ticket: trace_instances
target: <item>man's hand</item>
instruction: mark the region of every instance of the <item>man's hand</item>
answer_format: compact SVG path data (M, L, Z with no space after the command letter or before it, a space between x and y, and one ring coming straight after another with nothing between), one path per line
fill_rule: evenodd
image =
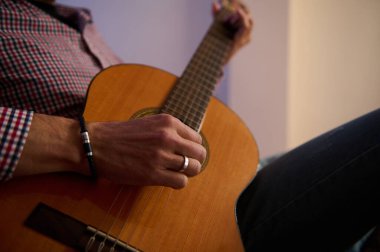
M159 114L125 122L103 123L90 123L88 126L94 154L94 159L100 176L103 176L113 181L133 185L161 185L176 188L182 188L186 186L189 177L197 175L201 169L201 165L206 157L206 149L201 145L202 139L199 134L172 116L165 114ZM189 166L184 172L180 172L184 162L183 154L189 158Z
M250 42L251 38L251 34L254 26L254 22L248 9L244 4L237 0L232 0L232 5L236 8L236 12L230 16L224 21L229 25L235 28L237 31L234 38L232 49L230 53L227 57L225 63L227 63L236 52L241 48ZM221 5L215 2L214 1L212 8L214 16L220 11Z

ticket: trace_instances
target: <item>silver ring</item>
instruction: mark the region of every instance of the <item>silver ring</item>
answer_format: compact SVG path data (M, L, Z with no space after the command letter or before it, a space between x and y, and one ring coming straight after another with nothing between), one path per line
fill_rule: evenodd
M188 168L189 164L189 158L187 156L183 155L184 161L182 167L179 171L179 172L183 172Z

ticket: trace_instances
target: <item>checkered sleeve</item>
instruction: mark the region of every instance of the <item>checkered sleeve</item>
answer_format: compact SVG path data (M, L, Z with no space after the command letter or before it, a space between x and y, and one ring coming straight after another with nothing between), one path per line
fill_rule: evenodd
M0 107L0 175L0 181L5 181L11 178L20 157L22 151L30 128L31 122L33 116L33 112L2 107Z

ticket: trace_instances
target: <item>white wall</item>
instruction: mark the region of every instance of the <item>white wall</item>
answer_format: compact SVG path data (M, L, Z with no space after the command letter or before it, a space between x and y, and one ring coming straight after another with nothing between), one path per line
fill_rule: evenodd
M288 16L288 0L250 0L245 2L247 2L253 14L255 25L252 42L238 54L231 64L230 79L230 105L244 120L254 134L259 146L260 152L262 157L286 150L286 110L287 68Z
M104 38L117 54L128 63L139 63L157 67L177 75L181 74L201 38L205 32L211 19L210 1L194 0L190 1L184 0L113 0L109 1L99 0L89 0L85 1L69 0L59 0L56 2L74 6L80 6L88 8L91 10L95 23ZM190 20L195 23L189 26Z
M247 2L253 11L256 22L253 41L250 46L242 51L232 63L230 81L230 104L243 118L256 136L262 156L292 148L328 130L365 113L380 107L380 0L251 0Z
M290 9L289 77L288 86L288 120L287 133L289 146L295 146L314 136L374 109L380 107L380 0L291 0Z

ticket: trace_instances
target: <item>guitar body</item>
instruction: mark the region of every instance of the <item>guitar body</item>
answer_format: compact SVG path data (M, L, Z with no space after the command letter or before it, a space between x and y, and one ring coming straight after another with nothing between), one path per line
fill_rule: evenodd
M144 251L243 251L235 215L235 204L239 195L255 175L258 158L257 147L252 135L242 121L234 113L215 98L211 98L201 131L208 144L209 154L207 163L201 174L189 180L188 186L182 190L160 187L133 187L117 185L105 180L94 181L83 176L72 174L54 174L17 178L0 185L0 208L2 213L0 217L0 251L69 251L73 249L25 226L24 222L39 203L43 203L77 220L107 232L138 249ZM157 69L140 65L117 65L103 71L95 77L89 89L84 116L87 121L125 121L138 114L144 114L147 108L160 108L178 77ZM110 211L113 199L120 194Z

